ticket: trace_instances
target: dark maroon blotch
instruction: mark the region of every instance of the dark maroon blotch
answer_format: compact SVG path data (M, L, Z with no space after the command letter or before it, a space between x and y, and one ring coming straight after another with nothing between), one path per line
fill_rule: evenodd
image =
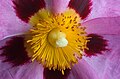
M13 0L13 2L14 6L13 6L16 12L16 15L22 20L26 22L28 22L30 17L33 15L34 15L34 13L38 12L38 10L45 7L45 3L44 0Z
M91 0L70 0L69 5L68 6L73 9L79 14L82 19L84 19L88 16L91 11L91 8L92 4Z
M90 34L87 36L91 38L87 39L90 41L88 43L87 41L87 46L89 49L88 51L86 48L85 52L87 56L93 56L94 54L94 56L98 54L102 54L103 50L104 51L110 50L106 47L108 46L107 39L106 41L103 37L96 34Z
M44 79L67 79L67 78L70 73L70 69L68 69L64 70L64 76L61 71L57 70L53 71L55 70L50 70L46 68L45 67L43 74L44 72Z
M2 62L9 62L13 64L13 66L15 66L22 65L30 60L30 59L27 54L27 51L25 50L26 48L24 46L24 38L22 37L12 37L11 40L7 41L5 46L1 47L0 50L2 50L1 56L4 56L5 58L6 59Z

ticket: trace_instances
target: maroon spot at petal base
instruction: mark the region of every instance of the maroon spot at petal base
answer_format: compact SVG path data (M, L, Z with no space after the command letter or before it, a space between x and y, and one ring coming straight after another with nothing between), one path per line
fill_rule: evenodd
M64 75L62 75L62 72L58 70L53 71L55 70L50 70L46 68L45 67L43 74L44 72L44 79L67 79L67 78L70 73L70 69L66 69L64 72Z
M16 66L21 65L29 61L30 59L27 55L27 53L24 46L24 38L22 37L15 37L11 38L11 40L7 41L5 46L1 47L0 50L4 51L1 53L2 54L0 55L5 57L5 60L2 62L9 62L13 64L13 66Z
M26 22L28 22L29 18L33 15L35 14L33 13L35 13L40 9L45 7L45 3L44 0L13 0L13 2L14 6L13 6L15 10L18 17L22 20Z
M83 20L84 19L87 17L91 10L91 6L92 4L91 0L70 0L68 7L69 5L69 7L74 9L80 16Z
M87 39L90 41L87 43L87 47L90 49L88 51L86 48L85 52L87 56L91 56L99 54L102 54L102 52L108 50L107 45L108 47L107 40L103 39L103 37L96 34L90 34L87 36L91 38Z

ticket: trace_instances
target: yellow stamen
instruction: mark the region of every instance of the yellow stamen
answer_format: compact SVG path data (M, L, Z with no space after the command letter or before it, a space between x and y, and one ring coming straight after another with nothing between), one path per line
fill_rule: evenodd
M40 63L46 68L52 69L56 70L54 69L60 70L64 75L64 70L67 69L71 69L71 66L77 63L77 57L80 58L82 57L82 51L83 53L84 49L87 49L86 45L87 41L88 43L86 35L85 28L81 26L80 22L80 18L78 14L72 9L70 9L68 8L64 13L60 13L60 14L53 15L47 11L48 10L43 9L38 12L33 16L32 16L30 20L30 24L33 26L30 30L26 35L25 45L27 49L29 57L33 58L32 59L32 61L36 60Z

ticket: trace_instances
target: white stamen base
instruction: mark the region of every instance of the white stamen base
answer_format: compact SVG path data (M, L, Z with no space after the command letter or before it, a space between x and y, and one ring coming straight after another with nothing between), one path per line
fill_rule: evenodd
M57 47L63 47L67 46L68 42L66 38L61 38L57 40L56 43Z

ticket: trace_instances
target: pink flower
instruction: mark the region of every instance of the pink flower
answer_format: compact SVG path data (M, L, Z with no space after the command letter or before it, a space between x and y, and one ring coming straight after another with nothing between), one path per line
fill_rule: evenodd
M120 1L119 0L115 1L111 0L77 0L5 0L1 0L0 5L0 51L2 56L0 58L0 79L119 79L120 77L119 72L120 74L120 69L119 65L120 61L119 50L119 38L120 40L119 33L120 29L119 28L120 13L119 6ZM39 26L35 25L37 21L35 16L44 18L48 18L44 21L40 19L43 23L47 21L51 22L53 21L49 21L50 18L45 15L46 11L54 16L58 17L59 18L63 15L69 15L69 12L71 12L77 16L77 18L81 19L79 24L82 24L79 26L84 26L86 29L87 34L85 35L85 39L79 41L84 41L81 43L87 42L87 44L83 44L83 45L76 43L72 44L73 48L77 45L80 45L84 48L81 48L80 53L81 51L80 56L82 56L82 59L78 59L78 63L76 63L77 61L74 61L76 64L75 65L70 67L72 69L66 68L69 66L59 61L61 60L58 60L59 62L65 65L65 66L61 67L60 63L52 63L55 66L52 66L49 61L48 64L43 64L43 62L39 60L39 57L37 60L38 55L34 55L34 53L30 53L33 43L30 48L29 43L24 43L25 39L27 42L32 40L32 44L34 41L29 38L33 37L34 37L33 33L28 33L29 39L29 40L28 39L27 35L26 35L28 31L31 32L30 30L33 26L37 27ZM51 30L47 36L49 43L53 46L62 47L66 47L73 38L71 37L77 38L76 35L74 36L77 32L74 33L69 30L67 30L71 33L67 32L70 36L69 37L65 36L64 37L64 32L60 33L58 31L60 29ZM54 58L54 56L58 57L58 58L55 59L61 59L65 58L60 58L61 54L60 56L55 54L56 55L49 55ZM58 33L57 40L53 38L53 34L57 34ZM64 18L66 24L69 19ZM73 53L67 49L66 50L71 54ZM71 59L72 62L74 59L74 57L70 57ZM85 30L81 29L80 28L80 33ZM69 59L69 55L67 61L73 64L73 63L69 61ZM78 53L74 53L76 58ZM51 68L51 65L53 69L49 70L48 68ZM58 20L60 20L61 19L57 19L58 22L62 22ZM54 45L53 41L57 41ZM43 16L39 15L40 12ZM68 18L72 18L74 15ZM62 28L62 31L66 29ZM42 31L46 33L46 30ZM81 37L77 37L81 39L83 38ZM43 61L44 59L44 55L42 59ZM30 62L32 58L33 62ZM75 24L77 23L69 22ZM58 64L56 68L55 65ZM31 29L35 30L36 33L36 29ZM61 40L61 37L62 37L63 40ZM63 13L66 12L67 14ZM67 26L65 26L66 28L67 29ZM72 11L69 10L72 9ZM60 13L60 17L57 16L59 16ZM48 61L47 58L46 61ZM68 14L67 12L68 9ZM65 25L60 25L63 26ZM50 28L53 26L49 27ZM40 28L35 28L38 29ZM65 33L67 36L66 32ZM41 39L42 40L45 38ZM83 46L85 45L86 47ZM63 51L65 50L64 48ZM59 52L54 52L57 53ZM51 50L49 49L52 52Z

